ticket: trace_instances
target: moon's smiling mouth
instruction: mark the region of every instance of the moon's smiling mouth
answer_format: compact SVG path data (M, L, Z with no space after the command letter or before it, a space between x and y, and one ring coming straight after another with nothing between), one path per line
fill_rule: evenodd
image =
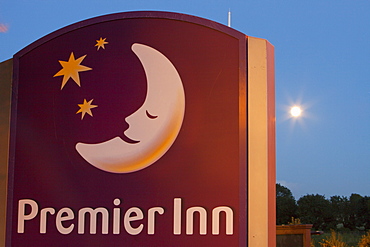
M141 142L138 140L134 140L123 134L122 138L121 136L122 140L123 140L128 143L131 144L135 144Z

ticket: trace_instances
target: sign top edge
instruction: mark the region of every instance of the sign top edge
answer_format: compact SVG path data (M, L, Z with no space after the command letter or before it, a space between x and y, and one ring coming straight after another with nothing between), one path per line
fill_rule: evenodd
M248 36L239 31L218 22L192 15L174 12L160 11L131 11L129 12L121 12L98 16L83 20L66 26L56 30L44 36L33 42L14 54L13 58L17 58L21 57L29 52L35 48L59 36L71 31L82 28L92 25L100 23L118 20L131 19L164 19L177 21L181 21L191 23L199 25L219 31L239 39L246 38Z

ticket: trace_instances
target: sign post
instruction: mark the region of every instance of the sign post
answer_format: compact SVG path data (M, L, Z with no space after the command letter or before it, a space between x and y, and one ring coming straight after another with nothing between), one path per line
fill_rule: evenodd
M25 48L14 56L8 186L6 246L28 246L33 244L47 246L275 246L275 202L274 81L273 47L265 40L250 37L223 25L197 17L167 12L127 12L98 17L68 26L46 36Z
M8 158L8 148L9 130L10 100L12 68L12 60L10 59L0 63L0 223L0 245L5 245L5 233L6 211L7 178Z

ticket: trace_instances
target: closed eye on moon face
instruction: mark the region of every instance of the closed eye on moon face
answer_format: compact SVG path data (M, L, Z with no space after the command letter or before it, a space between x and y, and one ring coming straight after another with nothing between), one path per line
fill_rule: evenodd
M146 114L148 117L148 118L152 119L156 119L158 116L151 115L146 109Z

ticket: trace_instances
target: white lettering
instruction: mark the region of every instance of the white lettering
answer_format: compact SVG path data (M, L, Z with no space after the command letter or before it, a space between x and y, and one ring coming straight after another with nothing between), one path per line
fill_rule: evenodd
M215 235L219 235L220 215L221 212L225 212L226 216L226 234L229 235L233 235L233 212L231 208L229 207L224 206L220 206L215 208L212 210L212 234Z
M125 229L128 233L132 235L136 235L140 233L141 232L143 228L143 224L141 224L137 227L135 228L131 226L131 222L143 219L143 213L140 209L136 207L132 207L126 211L124 218L124 225ZM132 217L131 214L134 214Z
M78 234L84 234L85 226L85 214L88 213L90 214L90 234L96 234L97 216L99 212L102 216L102 234L108 234L108 226L109 216L108 211L106 208L100 207L95 209L89 208L83 208L79 210L78 219Z
M173 233L176 235L180 235L181 233L181 198L175 198L174 201L174 214L173 229Z
M72 222L69 227L64 227L62 223L64 221L70 220L74 219L74 214L71 208L63 208L59 210L56 217L56 226L59 232L63 234L69 234L74 229L74 225Z
M47 223L47 213L51 213L49 214L54 215L55 213L55 209L53 208L45 208L41 210L40 215L40 233L46 233Z
M193 234L193 226L194 216L195 212L198 212L200 217L199 221L200 225L200 234L202 235L206 235L207 229L207 214L206 210L202 207L192 207L186 210L186 234L191 235Z
M120 232L120 208L114 208L113 211L113 234L119 234ZM119 206L121 202L120 203L120 199L116 198L113 203L114 203L115 206Z
M86 224L90 226L89 234L97 234L97 226L101 227L101 234L109 234L109 229L111 234L120 234L123 228L129 235L137 235L143 232L145 222L147 223L147 235L154 235L156 231L156 225L159 215L165 214L165 209L160 206L149 208L146 215L147 221L145 219L144 212L138 207L133 207L129 208L124 212L120 212L123 210L120 199L117 198L113 200L114 206L110 208L100 207L95 208L87 207L77 210L66 207L57 210L52 207L40 208L36 201L29 199L22 199L18 201L18 218L17 233L25 233L25 222L33 220L39 221L39 234L46 234L50 223L49 221L55 221L55 225L60 234L68 235L76 228L78 234L85 234ZM225 206L216 207L212 209L212 215L210 216L206 208L200 206L196 206L183 209L182 202L182 198L173 198L173 235L181 235L183 226L186 231L186 235L193 235L198 227L193 225L198 224L198 216L199 218L199 235L207 235L207 218L212 216L212 235L220 235L220 224L222 226L225 218L225 231L226 235L233 235L234 216L232 208ZM184 214L186 217L186 221L183 225L182 218ZM78 216L75 219L75 211Z
M20 233L24 233L24 221L33 219L38 213L38 204L34 201L30 199L21 199L23 200L19 200L18 207L18 227L17 232ZM32 206L31 207L31 211L30 213L26 215L26 205Z
M148 234L153 235L155 232L155 214L156 212L161 215L164 213L164 209L160 207L153 207L148 210Z

